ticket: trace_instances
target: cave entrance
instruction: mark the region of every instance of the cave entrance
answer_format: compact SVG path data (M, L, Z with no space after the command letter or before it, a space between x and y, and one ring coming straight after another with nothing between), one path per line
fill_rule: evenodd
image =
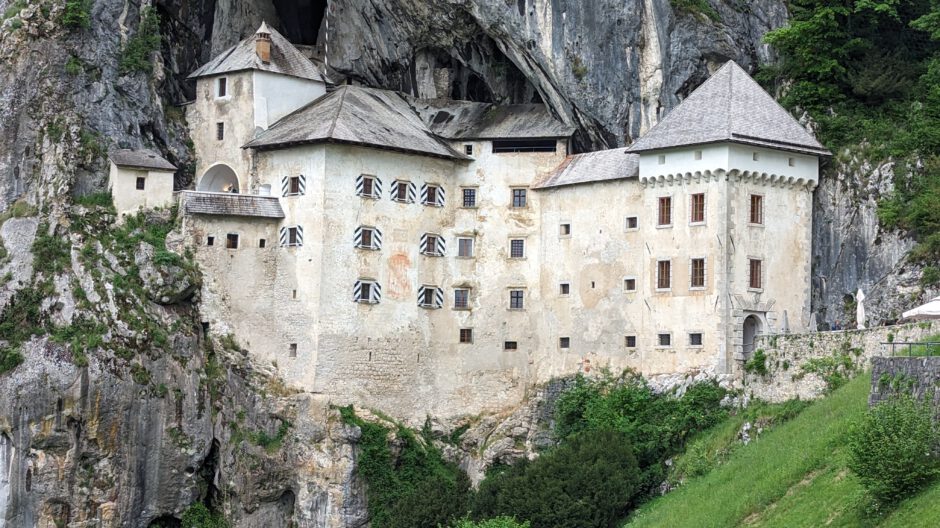
M272 0L279 20L282 34L293 43L304 45L316 45L322 23L325 16L328 0Z

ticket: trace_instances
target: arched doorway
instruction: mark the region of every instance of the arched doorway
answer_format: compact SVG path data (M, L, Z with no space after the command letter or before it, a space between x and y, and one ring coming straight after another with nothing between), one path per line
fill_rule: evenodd
M753 314L746 317L743 324L743 346L742 353L745 359L749 359L753 354L755 346L755 337L760 334L762 330L762 325L759 317Z
M214 192L239 193L239 180L234 170L226 164L217 164L208 169L199 181L197 187L197 191Z

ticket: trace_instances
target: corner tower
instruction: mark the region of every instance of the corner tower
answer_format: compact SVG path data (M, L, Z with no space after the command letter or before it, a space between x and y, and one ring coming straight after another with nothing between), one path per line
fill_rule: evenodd
M730 60L652 129L628 148L628 152L639 154L639 176L649 208L657 212L656 231L667 234L674 251L701 254L702 267L715 270L715 297L713 307L718 320L719 350L718 366L727 373L741 367L754 352L754 336L808 328L810 318L812 193L819 181L819 160L832 154L735 63ZM689 220L672 222L673 216Z
M263 23L254 34L214 58L191 74L188 78L196 80L196 100L187 108L187 117L196 152L196 187L198 191L247 193L260 191L249 189L248 177L251 166L251 153L241 147L279 119L325 94L326 82L314 64L277 31Z

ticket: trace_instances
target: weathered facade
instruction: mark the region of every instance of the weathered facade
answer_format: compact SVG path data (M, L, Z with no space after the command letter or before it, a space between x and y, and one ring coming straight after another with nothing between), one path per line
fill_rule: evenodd
M121 217L145 209L170 206L173 202L174 178L176 167L152 151L146 150L116 150L110 154L109 187L117 213Z
M284 37L264 28L196 72L198 98L188 109L197 155L197 191L183 193L183 233L205 272L203 318L213 333L231 333L260 358L273 362L288 381L305 389L380 408L405 418L493 411L520 402L529 388L552 377L604 366L636 369L647 374L699 371L732 374L751 351L756 334L785 329L800 330L809 325L809 272L812 190L818 182L818 158L829 153L732 62L719 70L668 117L630 148L568 156L572 128L558 121L541 105L509 106L409 98L398 93L355 86L331 87L301 64L295 57ZM272 91L260 101L259 75L278 80L278 110L271 110Z

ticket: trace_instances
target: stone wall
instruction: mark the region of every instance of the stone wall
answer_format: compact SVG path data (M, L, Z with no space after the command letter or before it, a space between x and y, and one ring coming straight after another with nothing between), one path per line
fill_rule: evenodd
M901 392L909 394L920 400L934 396L940 377L940 357L877 357L871 359L872 369L872 379L869 405L873 406ZM935 416L940 416L940 400L933 398Z
M940 322L924 322L873 328L864 330L851 330L797 334L784 334L760 336L755 340L755 349L764 351L766 375L754 371L742 373L742 382L746 395L769 401L778 402L793 398L810 399L817 397L826 390L826 377L850 376L859 371L870 366L872 358L891 354L891 347L882 344L890 342L917 342L931 335L940 334Z

